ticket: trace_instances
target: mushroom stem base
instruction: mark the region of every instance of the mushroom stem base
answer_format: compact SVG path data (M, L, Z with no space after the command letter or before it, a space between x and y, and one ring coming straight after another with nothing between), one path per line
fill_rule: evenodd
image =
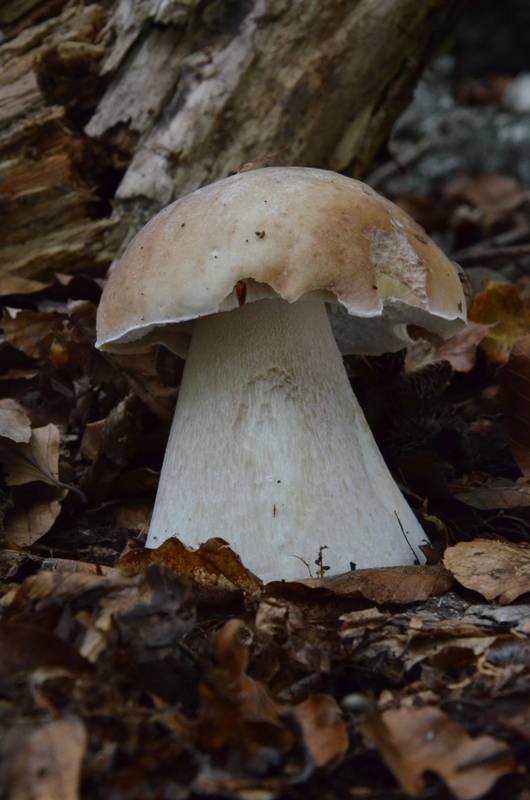
M173 535L192 547L216 535L226 539L248 568L265 580L303 578L319 574L318 557L332 575L349 570L351 564L362 567L408 564L424 560L418 545L425 540L424 532L388 471L349 383L322 301L310 300L291 305L281 300L261 300L232 311L200 319L196 323L163 466L147 545L154 548Z

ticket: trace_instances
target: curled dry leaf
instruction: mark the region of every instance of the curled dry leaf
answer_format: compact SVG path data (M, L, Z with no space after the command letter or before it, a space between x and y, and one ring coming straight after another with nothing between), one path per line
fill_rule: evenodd
M230 740L238 736L238 729L247 723L265 723L276 729L273 735L283 740L280 749L284 749L292 744L292 737L282 735L281 706L270 697L265 686L246 674L249 658L249 652L245 640L250 639L250 632L241 620L232 619L213 635L212 643L214 658L214 665L211 669L207 681L200 686L201 700L198 724L198 735L203 747L209 750L219 750Z
M197 582L207 586L213 586L225 589L239 589L249 592L257 592L261 587L261 581L243 565L240 558L222 538L213 538L202 544L195 550L188 548L177 539L173 538L166 541L158 549L135 549L128 552L119 562L120 569L127 574L135 574L153 563L165 565L178 575L190 577Z
M66 494L66 490L59 480L59 459L60 433L56 425L49 425L31 430L31 438L29 442L0 441L0 455L6 484L15 488L14 509L9 513L5 527L5 538L9 544L24 547L31 545L51 529L61 510L61 502ZM40 484L39 491L25 491L26 485L36 482Z
M422 708L409 708L391 709L379 714L373 714L363 723L363 733L375 743L383 759L406 793L413 797L421 796L426 787L423 775L427 771L433 771L441 777L458 800L474 800L481 797L492 788L498 778L513 771L515 767L514 759L504 743L489 736L471 738L461 726L447 717L442 711L434 706L426 706Z
M497 364L505 364L508 360L513 346L517 340L527 335L530 328L530 301L524 297L520 288L516 285L490 282L484 291L476 296L469 312L469 318L476 323L488 324L492 326L480 346L490 361Z
M497 600L502 604L510 603L523 594L530 592L530 545L485 539L478 539L471 542L462 542L445 550L444 563L447 568L462 585L481 594L488 600Z
M453 337L446 340L432 336L428 339L420 337L414 340L407 348L405 364L405 372L417 371L440 361L446 361L450 364L454 371L463 373L468 372L475 366L477 347L488 334L492 325L469 321L463 330Z
M11 743L12 754L9 760L10 764L8 777L9 795L10 800L73 800L78 800L80 789L81 767L87 743L86 731L82 720L72 718L53 721L27 733Z
M314 589L323 589L342 596L360 596L379 604L391 603L406 604L424 600L431 596L443 594L451 589L453 581L451 575L440 565L430 565L426 566L404 566L362 569L323 579L307 579L298 583ZM288 588L289 584L271 583L267 588L272 590L277 588L280 593Z
M16 443L28 443L31 438L31 422L23 407L17 401L8 398L0 399L0 437L5 437Z
M503 404L508 420L508 431L512 453L523 475L530 477L530 334L518 340L513 347L507 364L502 371Z

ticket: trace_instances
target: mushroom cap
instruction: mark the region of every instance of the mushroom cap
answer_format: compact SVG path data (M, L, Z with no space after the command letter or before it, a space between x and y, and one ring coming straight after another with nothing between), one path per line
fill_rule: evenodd
M363 183L330 171L300 167L273 167L244 172L206 186L174 202L155 216L134 238L109 277L98 311L97 346L108 351L134 351L158 341L184 356L192 319L233 309L242 303L277 296L289 302L319 296L337 307L331 319L343 352L375 354L403 348L409 340L407 324L415 324L447 338L466 322L466 305L459 269L406 213Z

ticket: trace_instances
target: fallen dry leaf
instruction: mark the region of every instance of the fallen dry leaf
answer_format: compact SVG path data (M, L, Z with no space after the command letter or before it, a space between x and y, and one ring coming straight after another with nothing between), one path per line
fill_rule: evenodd
M243 565L239 557L222 538L213 538L200 545L197 550L190 549L175 538L171 538L155 549L134 549L125 554L117 566L126 574L135 574L146 569L148 565L156 563L165 565L178 575L190 577L197 582L209 586L215 586L225 589L240 589L250 592L257 592L261 587L261 581Z
M40 312L28 310L12 309L5 309L1 324L4 331L5 340L15 348L21 351L31 358L40 358L47 352L54 337L61 329L63 325L63 318L55 312Z
M490 282L484 291L476 295L469 313L469 317L473 322L493 325L480 345L490 362L504 364L508 361L512 348L517 340L527 335L530 328L530 300L525 299L519 287L513 284L496 283Z
M6 483L10 486L18 486L35 481L40 481L58 487L60 434L56 425L50 423L45 426L33 429L31 439L28 443L13 444L8 442L0 445Z
M492 325L469 321L462 331L449 339L445 340L436 337L415 339L407 348L405 364L405 372L411 372L416 371L441 361L449 362L454 371L463 373L468 372L475 366L477 347L488 334Z
M497 600L502 604L510 603L521 595L530 592L530 545L486 539L478 539L471 542L461 542L445 551L444 564L460 584L481 594L488 600Z
M78 800L80 793L81 766L87 743L87 734L83 723L80 719L71 718L52 721L30 731L12 746L8 781L9 789L9 800Z
M16 401L8 398L0 399L0 437L5 437L16 443L28 443L31 438L31 422L23 407Z
M530 334L520 339L514 344L509 357L508 362L502 371L502 396L504 409L508 420L508 431L512 453L523 475L530 477Z
M15 509L9 513L5 524L4 537L7 546L28 547L48 532L61 512L61 501L67 493L63 490L58 489L54 491L55 498L43 499L31 504L16 503Z
M339 575L321 579L305 579L298 584L315 589L323 589L342 596L360 596L379 604L391 603L406 604L420 601L432 596L443 594L451 589L452 583L451 575L440 565L429 565L425 566L406 566L360 569ZM295 586L297 584L279 583L268 584L267 589L281 593L288 590L290 585Z
M313 694L304 701L295 706L292 712L301 728L306 746L309 751L316 766L322 767L338 763L346 753L349 743L346 725L342 717L341 711L335 700L330 696L322 694Z
M363 733L375 743L383 759L406 793L413 797L420 797L427 787L423 776L426 771L433 771L441 777L458 800L475 800L490 790L498 778L513 771L515 763L510 751L504 743L489 736L482 736L474 739L469 736L463 727L450 719L437 707L428 705L421 708L407 708L393 709L371 715L362 726Z

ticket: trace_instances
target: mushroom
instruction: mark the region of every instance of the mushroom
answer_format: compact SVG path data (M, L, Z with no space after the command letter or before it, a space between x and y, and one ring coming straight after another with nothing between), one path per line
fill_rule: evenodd
M265 580L306 578L315 561L335 574L351 568L407 564L423 561L424 532L388 470L349 383L335 337L343 352L375 355L404 348L410 340L407 325L419 326L443 337L451 336L465 324L465 299L457 268L407 214L364 184L332 172L309 168L277 167L241 173L199 189L164 208L136 235L106 283L98 313L98 348L127 353L159 342L187 359L160 479L147 545L155 548L173 535L192 547L213 536L224 537L252 571Z

